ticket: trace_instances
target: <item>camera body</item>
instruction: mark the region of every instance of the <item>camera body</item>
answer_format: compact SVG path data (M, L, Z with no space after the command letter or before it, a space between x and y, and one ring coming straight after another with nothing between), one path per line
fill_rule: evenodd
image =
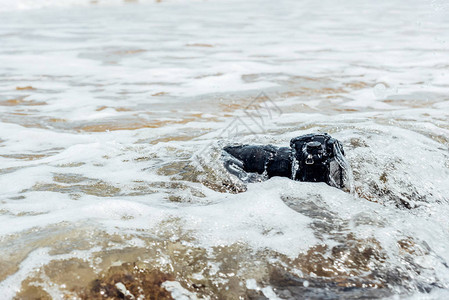
M337 140L326 134L310 134L294 138L290 142L290 146L292 150L292 157L294 160L292 164L293 170L291 179L310 182L325 182L330 185L342 188L344 185L343 178L344 176L342 167L338 161L339 156L344 156L344 152L342 144Z
M224 165L229 172L239 177L241 180L251 182L254 177L247 174L256 173L269 178L276 176L288 177L293 180L311 182L325 182L333 187L344 188L344 168L348 165L344 157L344 152L342 144L338 141L325 133L323 134L309 134L293 138L290 142L290 147L277 147L270 145L249 145L231 146L225 147Z

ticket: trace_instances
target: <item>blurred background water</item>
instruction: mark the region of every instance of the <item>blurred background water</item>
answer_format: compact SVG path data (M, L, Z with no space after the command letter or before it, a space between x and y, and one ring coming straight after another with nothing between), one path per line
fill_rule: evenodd
M6 299L117 298L239 299L387 298L402 297L441 299L449 296L449 41L449 9L444 1L254 1L219 0L201 1L62 1L0 0L0 244L0 289ZM220 158L221 146L232 143L250 143L286 146L292 137L312 132L327 132L342 141L354 176L354 195L319 183L299 183L281 177L246 186L224 171Z

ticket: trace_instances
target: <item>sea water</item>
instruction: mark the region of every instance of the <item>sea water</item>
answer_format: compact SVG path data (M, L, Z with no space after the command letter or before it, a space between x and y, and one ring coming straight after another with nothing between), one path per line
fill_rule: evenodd
M249 0L170 1L0 0L0 288L3 298L112 298L143 299L156 296L183 299L211 299L392 298L440 299L449 297L449 12L445 1L283 1ZM290 138L313 132L327 132L342 142L352 173L353 194L321 183L304 183L278 177L246 185L224 170L220 150L225 145L245 143L288 146Z

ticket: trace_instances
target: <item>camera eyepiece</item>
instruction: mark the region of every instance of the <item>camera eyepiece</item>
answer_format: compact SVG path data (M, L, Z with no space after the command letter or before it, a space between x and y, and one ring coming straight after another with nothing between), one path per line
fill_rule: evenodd
M314 155L319 154L317 153L322 152L322 144L320 142L316 141L311 141L306 144L306 149L307 153Z

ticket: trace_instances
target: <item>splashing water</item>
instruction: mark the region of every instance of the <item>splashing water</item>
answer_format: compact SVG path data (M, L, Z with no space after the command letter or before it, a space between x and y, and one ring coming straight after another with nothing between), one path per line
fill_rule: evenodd
M334 144L333 150L334 148L335 158L340 167L343 171L343 180L345 188L352 194L354 194L355 190L354 189L354 180L352 171L351 167L349 163L345 157L341 152L339 147L336 147ZM333 182L333 186L337 187L339 186L337 183ZM332 179L333 181L333 177L329 177Z

